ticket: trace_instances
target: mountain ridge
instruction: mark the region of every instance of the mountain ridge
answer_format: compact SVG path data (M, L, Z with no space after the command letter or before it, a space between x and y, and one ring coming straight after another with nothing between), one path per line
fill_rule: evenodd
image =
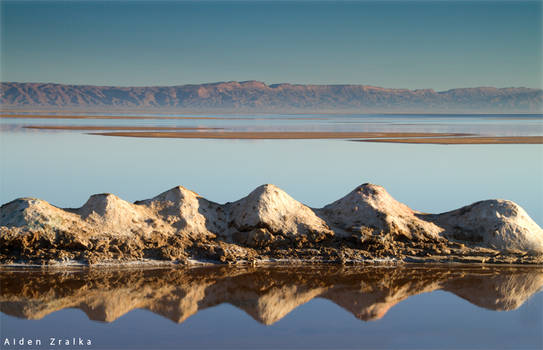
M194 110L220 110L228 112L258 111L269 112L286 112L330 110L360 112L374 111L378 112L397 111L442 111L453 112L466 111L540 112L543 108L543 90L523 87L508 87L504 88L486 87L459 88L440 91L432 89L417 89L387 88L369 85L343 84L331 84L327 85L282 83L269 85L261 81L252 80L239 82L235 81L167 86L109 86L48 83L30 83L4 82L0 83L0 102L4 108L52 107L59 108L136 108Z

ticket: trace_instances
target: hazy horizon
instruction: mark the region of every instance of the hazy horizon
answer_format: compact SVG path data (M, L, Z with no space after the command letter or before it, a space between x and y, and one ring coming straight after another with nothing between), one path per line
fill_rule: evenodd
M114 1L110 2L72 1L1 1L1 80L16 82L47 82L63 84L113 86L169 86L218 82L257 80L272 84L282 83L305 84L351 84L403 89L433 89L437 91L471 87L542 87L542 3L538 1L441 1L391 2L355 1L341 2L319 1L201 1Z

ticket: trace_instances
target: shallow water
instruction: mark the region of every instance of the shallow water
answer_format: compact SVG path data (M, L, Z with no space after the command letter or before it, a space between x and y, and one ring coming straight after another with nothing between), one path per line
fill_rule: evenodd
M24 126L57 126L61 125L78 126L141 126L154 127L158 126L181 127L224 128L233 131L304 131L353 132L421 132L444 133L469 133L493 136L534 136L543 135L543 114L501 115L490 114L480 115L397 115L393 114L381 115L308 114L303 115L166 115L174 118L166 120L165 115L147 114L137 114L141 119L44 119L18 118L0 118L0 129L7 130L30 131ZM106 116L134 116L134 114L116 114L100 113ZM174 119L176 117L189 119Z
M91 340L94 348L147 348L151 346L170 348L420 348L540 348L543 344L541 332L543 295L539 292L543 286L543 267L419 266L397 267L313 267L239 268L217 267L150 269L20 270L14 269L1 271L0 309L2 313L2 337L36 339L80 337Z
M543 347L542 333L543 295L538 293L543 279L541 269L423 267L407 268L261 270L198 269L194 270L64 271L50 273L21 271L1 272L1 336L47 339L51 337L91 337L95 348L335 348L482 348L535 349ZM94 136L78 131L48 131L24 129L22 125L158 125L227 127L242 130L279 130L469 132L505 135L543 135L543 121L540 115L517 119L506 116L324 116L285 116L244 116L235 120L82 120L0 119L0 203L24 196L39 197L61 207L80 207L92 193L111 192L128 201L146 199L180 184L220 203L237 200L264 183L274 183L298 200L312 207L323 207L366 181L384 186L395 198L418 210L435 213L451 210L482 199L503 198L518 202L540 226L543 222L543 145L420 145L364 143L341 140L238 140L144 139Z
M543 145L440 145L380 144L334 140L235 140L147 139L97 136L78 131L49 131L2 128L0 134L0 202L4 203L18 197L28 196L42 198L60 207L79 207L94 193L111 192L126 200L133 201L152 197L174 186L182 185L214 201L222 203L239 199L261 184L270 183L277 185L296 199L310 206L320 207L341 197L362 183L369 182L384 186L394 197L415 209L427 212L444 212L482 199L501 198L517 201L541 226L543 218ZM411 131L456 131L463 132L499 129L501 134L520 133L543 134L543 119L537 115L516 120L509 116L344 116L326 115L324 121L314 120L306 116L296 119L272 121L273 116L240 116L261 128L273 128L276 123L286 123L293 127L308 130L325 125L355 131L364 131L367 124L380 125L378 131L406 131L395 127L396 122L417 126ZM48 123L63 124L67 121L79 124L96 125L110 124L141 125L142 121L124 120L54 120L0 119L1 124ZM234 126L239 120L147 120L153 123L168 123L173 125ZM441 129L424 128L439 122ZM345 121L354 121L352 127Z

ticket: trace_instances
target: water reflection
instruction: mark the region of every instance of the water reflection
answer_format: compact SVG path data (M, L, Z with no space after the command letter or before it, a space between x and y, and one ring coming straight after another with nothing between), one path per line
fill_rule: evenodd
M413 295L438 290L448 291L478 306L492 310L514 310L543 288L543 267L447 267L443 266L425 267L418 266L386 267L320 267L233 268L219 267L114 270L108 269L74 270L0 270L0 312L25 319L40 319L53 312L68 308L79 308L93 321L111 322L134 309L146 309L179 323L200 311L226 302L243 310L257 321L268 326L275 323L297 307L315 298L325 298L345 309L361 320L367 321L381 319L391 307Z

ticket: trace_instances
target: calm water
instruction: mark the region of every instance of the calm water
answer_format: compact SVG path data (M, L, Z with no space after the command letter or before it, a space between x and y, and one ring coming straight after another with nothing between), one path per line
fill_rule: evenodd
M285 130L413 131L491 133L500 134L543 135L543 118L539 115L514 119L510 116L349 116L314 115L297 118L289 116L238 117L241 119L155 120L82 120L0 119L0 202L4 203L18 197L28 196L42 198L60 207L79 207L94 193L110 192L131 201L149 198L176 185L183 185L216 202L225 202L239 199L261 184L273 183L307 205L319 207L339 198L362 183L370 182L384 186L394 197L416 209L428 212L447 211L482 199L503 198L518 202L541 225L543 221L543 145L421 145L365 143L342 140L214 140L126 138L89 135L79 131L47 131L24 129L22 125L64 124L107 125L152 125L207 126L234 128L241 124L264 130L274 130L283 124Z
M5 270L1 272L0 310L2 314L2 337L40 339L45 343L51 337L62 339L77 337L91 341L93 348L307 348L343 349L374 348L432 348L538 349L543 346L542 321L543 294L539 293L543 285L543 268L485 267L435 267L396 267L230 268L156 269L45 271Z
M166 115L137 114L145 119L136 120L130 119L32 119L1 119L0 127L5 130L20 129L25 126L56 125L131 126L135 125L144 126L210 127L226 128L235 131L338 131L369 132L378 131L401 132L441 132L468 133L504 136L543 135L543 116L539 114L523 115L351 115L310 114L306 115L211 115L207 116L197 115L170 115L174 117L186 117L190 119L162 119ZM98 115L123 116L122 114L113 114L102 113Z
M64 271L51 274L20 272L2 272L1 327L3 337L92 337L95 348L167 347L172 348L483 348L541 349L543 303L541 269L515 277L504 269L470 273L456 271L418 271L399 270L386 275L376 270L334 273L299 271L277 273L156 271L102 274ZM24 125L154 125L223 127L234 130L290 130L467 132L495 135L543 135L542 116L505 116L315 116L243 116L238 119L140 120L78 120L0 119L0 203L24 196L40 197L60 207L80 207L92 193L110 192L130 201L148 198L179 184L217 202L235 201L263 183L274 183L308 206L321 207L366 182L382 185L397 199L420 211L443 212L483 199L504 198L520 203L539 225L543 224L543 145L419 145L366 143L341 140L221 140L124 138L89 135L79 131L54 132L24 129ZM503 308L503 300L509 300L515 307Z

